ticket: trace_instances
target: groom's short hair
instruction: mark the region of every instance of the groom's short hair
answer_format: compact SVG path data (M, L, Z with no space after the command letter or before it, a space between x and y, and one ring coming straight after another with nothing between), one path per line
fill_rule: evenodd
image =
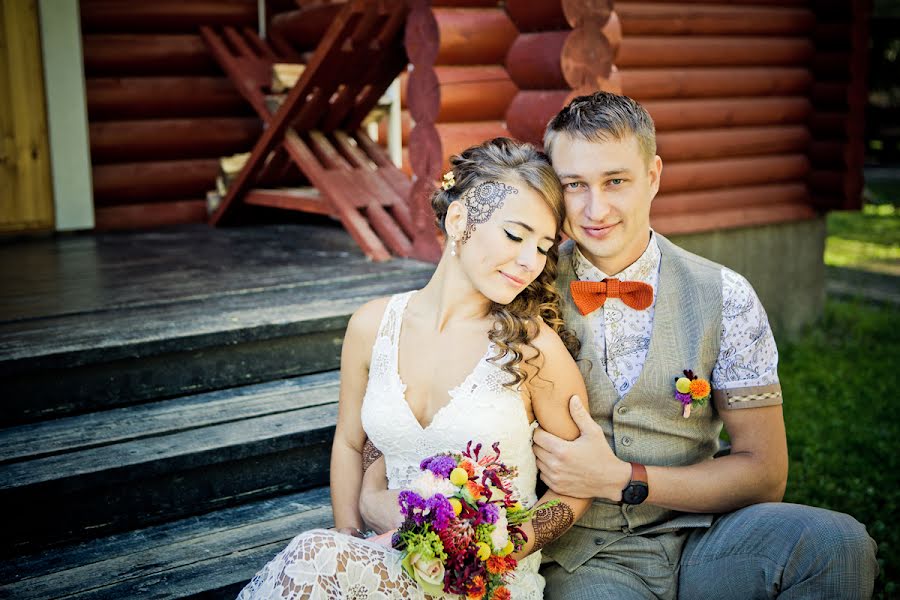
M545 152L552 157L552 146L559 134L563 133L592 142L602 142L612 140L622 140L631 135L635 136L645 161L649 162L656 154L655 124L644 107L629 97L601 91L589 95L577 96L550 121L545 131L543 143Z

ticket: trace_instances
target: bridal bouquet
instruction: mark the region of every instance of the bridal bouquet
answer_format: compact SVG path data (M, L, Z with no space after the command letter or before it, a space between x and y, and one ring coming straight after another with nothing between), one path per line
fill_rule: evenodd
M391 545L403 553L403 568L428 594L437 595L444 593L461 595L470 600L508 600L511 594L505 585L518 562L510 555L522 547L528 539L520 526L532 518L533 510L525 509L514 495L511 483L517 471L501 463L499 443L492 444L492 453L481 454L482 445L469 442L464 452L439 454L425 459L420 464L421 473L408 490L400 492L399 503L405 521L392 537Z

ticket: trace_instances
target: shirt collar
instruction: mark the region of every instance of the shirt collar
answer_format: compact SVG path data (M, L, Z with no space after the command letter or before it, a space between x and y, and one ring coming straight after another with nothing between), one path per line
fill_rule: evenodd
M573 268L578 279L589 281L601 281L608 278L614 277L621 280L636 281L647 283L655 287L661 255L656 237L651 229L650 241L646 249L637 260L617 274L608 275L591 263L581 252L576 243L573 255Z

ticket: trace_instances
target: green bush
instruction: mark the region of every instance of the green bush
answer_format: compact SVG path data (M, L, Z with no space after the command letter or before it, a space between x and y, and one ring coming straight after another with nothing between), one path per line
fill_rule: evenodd
M900 497L898 478L900 471L900 424L898 398L900 379L897 359L900 355L900 311L893 307L881 307L831 300L827 302L823 320L800 339L781 348L779 373L785 397L784 407L790 455L790 472L785 501L813 505L851 514L866 525L869 533L879 544L878 557L881 570L876 586L875 598L892 598L900 594L900 529L898 525Z

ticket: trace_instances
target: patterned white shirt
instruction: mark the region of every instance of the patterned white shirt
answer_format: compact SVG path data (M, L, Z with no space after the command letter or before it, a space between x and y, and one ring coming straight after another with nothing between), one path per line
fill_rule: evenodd
M604 306L587 315L595 343L599 345L598 355L603 357L605 369L621 398L632 388L641 373L649 348L656 302L661 256L656 237L651 233L650 242L642 255L633 263L617 274L609 275L604 273L585 258L576 245L573 254L573 269L580 280L597 281L612 277L622 280L639 281L649 284L654 288L654 300L649 308L641 311L630 308L618 298L608 298ZM777 369L778 353L765 311L750 283L743 277L730 269L722 268L722 328L720 349L710 382L713 389L720 390L761 386L778 383Z

